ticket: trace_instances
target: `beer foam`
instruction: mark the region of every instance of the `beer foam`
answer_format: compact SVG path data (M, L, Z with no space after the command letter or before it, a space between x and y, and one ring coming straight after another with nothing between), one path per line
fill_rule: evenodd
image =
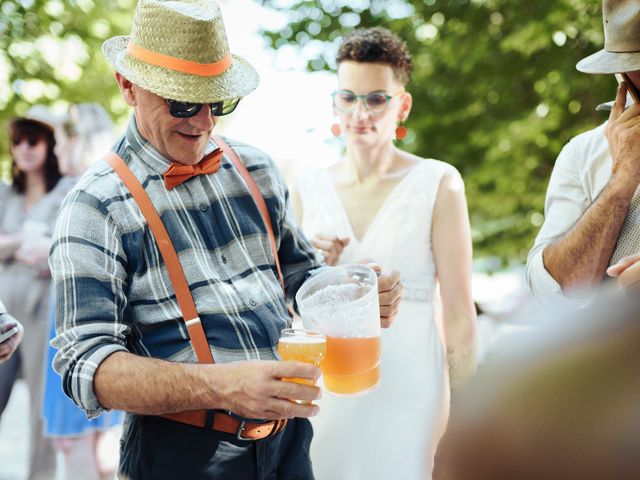
M303 321L307 328L318 330L326 335L340 337L374 337L380 335L380 326L377 290L376 286L353 283L348 284L328 285L314 292L302 301L298 300L298 304Z
M319 344L326 343L326 339L324 337L310 336L289 336L285 337L281 337L279 341L281 343L309 344Z
M339 285L329 285L316 291L305 300L305 308L313 309L339 306L343 306L347 303L352 302L364 296L371 287L365 287L364 292L362 286L357 284L343 284Z

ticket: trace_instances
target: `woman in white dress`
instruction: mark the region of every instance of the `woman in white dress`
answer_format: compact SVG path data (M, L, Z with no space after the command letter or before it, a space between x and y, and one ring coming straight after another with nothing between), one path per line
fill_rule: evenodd
M406 136L404 125L412 106L412 97L405 89L411 70L411 60L404 42L387 30L376 28L356 31L343 40L338 53L338 90L333 94L334 112L339 121L331 130L344 136L346 147L344 160L325 170L315 170L299 178L294 190L294 207L304 230L329 264L345 263L367 258L399 271L405 288L398 318L392 327L382 332L382 380L379 389L359 397L336 397L326 393L320 403L321 413L314 420L315 435L310 451L318 480L399 479L406 480L431 478L434 452L447 420L450 382L453 390L474 371L475 311L471 295L471 239L463 182L455 167L436 160L423 159L394 147L393 138ZM434 306L439 284L442 305L443 331L438 328Z

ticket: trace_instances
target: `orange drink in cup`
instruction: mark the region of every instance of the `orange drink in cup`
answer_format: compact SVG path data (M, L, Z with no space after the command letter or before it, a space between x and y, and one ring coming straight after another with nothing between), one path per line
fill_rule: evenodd
M327 346L326 339L323 334L311 331L300 329L282 329L278 345L278 352L282 360L289 361L297 361L312 364L319 367L322 359L325 355ZM315 380L296 378L283 378L282 380L315 386Z

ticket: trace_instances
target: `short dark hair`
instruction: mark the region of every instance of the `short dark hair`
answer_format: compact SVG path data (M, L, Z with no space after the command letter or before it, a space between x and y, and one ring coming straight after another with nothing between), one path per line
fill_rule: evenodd
M48 193L55 187L62 176L59 167L59 162L54 150L55 144L55 137L53 131L38 122L31 121L27 119L20 119L11 123L10 128L11 141L16 138L33 137L44 139L47 144L47 150L44 168L45 185ZM12 185L15 190L20 193L24 193L26 189L26 174L18 169L18 168L12 156Z
M346 35L340 45L336 60L338 65L344 61L352 61L366 63L377 63L388 64L392 69L397 79L405 86L409 81L413 67L411 58L405 42L396 35L385 28L377 27L368 29L358 29Z

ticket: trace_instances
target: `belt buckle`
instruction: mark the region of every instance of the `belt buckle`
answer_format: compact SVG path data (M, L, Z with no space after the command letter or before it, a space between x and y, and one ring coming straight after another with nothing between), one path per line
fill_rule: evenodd
M236 434L236 438L239 440L244 441L254 441L257 439L248 438L243 436L242 433L244 432L246 425L246 421L244 420L240 420Z
M273 422L272 428L270 433L264 437L252 438L246 437L241 434L245 431L246 423L248 423L244 420L240 420L236 434L236 439L243 441L255 441L272 436L280 432L284 426L284 423L281 424L280 421L276 421L264 422L265 424Z

